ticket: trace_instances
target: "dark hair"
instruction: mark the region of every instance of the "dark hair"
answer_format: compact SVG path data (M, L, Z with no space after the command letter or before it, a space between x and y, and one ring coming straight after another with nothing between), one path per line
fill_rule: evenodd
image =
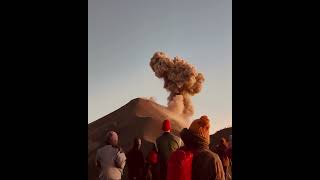
M139 140L140 141L142 140L139 138L135 138L134 140L134 144L133 149L138 150L138 148L140 144Z
M228 143L226 139L225 138L221 138L220 141L220 145L224 147L225 148L229 147L228 146Z

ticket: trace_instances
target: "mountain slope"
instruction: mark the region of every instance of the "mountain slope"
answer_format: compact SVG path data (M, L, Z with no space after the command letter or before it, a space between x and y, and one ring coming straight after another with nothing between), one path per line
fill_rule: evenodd
M157 137L161 135L161 127L164 119L170 119L171 121L172 129L174 134L179 135L178 133L182 128L187 126L187 123L182 118L167 110L167 108L156 103L150 100L136 98L117 110L89 124L88 125L88 162L89 180L96 180L98 172L94 166L94 161L97 149L104 145L106 132L112 130L118 133L119 137L119 145L126 151L130 150L134 138L138 137L142 138L142 150L145 156L152 148L152 143L154 143Z

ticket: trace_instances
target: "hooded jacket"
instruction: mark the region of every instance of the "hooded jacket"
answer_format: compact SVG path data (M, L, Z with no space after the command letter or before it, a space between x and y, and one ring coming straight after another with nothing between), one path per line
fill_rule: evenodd
M194 153L192 164L192 180L225 180L225 176L223 168L222 163L218 155L210 150L209 149L209 145L207 141L203 138L196 135L185 128L181 132L181 137L184 143L186 148L193 151Z

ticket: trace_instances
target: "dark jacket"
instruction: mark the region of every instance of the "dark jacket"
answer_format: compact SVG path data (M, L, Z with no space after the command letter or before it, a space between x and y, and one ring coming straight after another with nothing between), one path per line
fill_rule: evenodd
M224 167L225 168L229 166L230 164L230 159L228 155L229 155L228 150L229 152L229 148L225 146L220 144L217 149L216 152L218 155L220 159L221 160Z
M158 139L157 137L156 143L159 155L160 170L161 180L165 180L166 179L167 169L167 163L170 156L172 152L181 147L182 143L181 139L178 137L168 132L164 132Z
M143 154L140 150L135 149L131 149L128 153L127 156L128 174L129 180L134 179L134 176L137 180L141 180L145 178L143 178L144 164L145 166Z
M195 135L187 129L183 129L181 133L181 137L187 149L192 150L194 153L192 165L192 180L225 180L225 177L223 168L221 160L220 160L218 155L210 150L209 149L209 145L206 140L202 138Z

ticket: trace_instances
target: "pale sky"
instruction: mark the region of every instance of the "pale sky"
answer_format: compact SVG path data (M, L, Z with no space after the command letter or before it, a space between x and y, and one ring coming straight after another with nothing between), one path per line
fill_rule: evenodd
M195 66L198 71L204 74L205 78L202 91L193 97L195 112L193 119L197 118L204 114L208 115L211 120L211 133L232 125L232 0L226 0L111 0L88 0L88 74L88 123L89 123L116 110L133 99L139 97L155 97L159 104L166 105L168 93L163 87L163 80L157 78L148 64L155 51L165 51L170 57L180 56Z

